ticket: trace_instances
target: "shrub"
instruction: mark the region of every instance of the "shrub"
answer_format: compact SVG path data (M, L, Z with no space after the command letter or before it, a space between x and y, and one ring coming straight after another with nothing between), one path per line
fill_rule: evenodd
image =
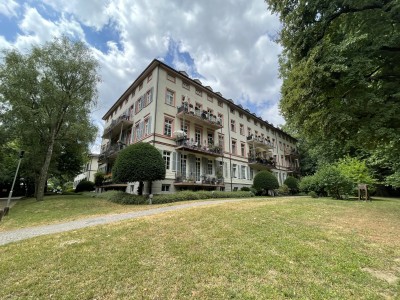
M105 177L104 178L105 174L102 172L96 172L94 176L95 178L95 186L99 187L100 186L103 184Z
M279 187L277 191L278 193L278 195L288 195L290 194L290 190L288 186L285 184L283 184L283 185Z
M149 189L151 189L151 182L157 180L161 180L165 178L165 163L160 152L153 146L147 143L140 142L129 146L118 153L118 156L112 170L113 182L137 182L149 181Z
M329 196L333 197L337 199L341 199L345 195L351 194L354 187L352 180L346 176L342 174L338 167L334 165L327 165L322 167L317 171L315 175L318 186L323 188L323 190L329 194Z
M308 193L308 197L309 196L313 198L318 198L318 196L316 192L315 191L311 191Z
M86 191L93 191L94 189L94 183L90 181L85 180L81 180L83 181L79 182L75 190L76 193Z
M253 182L253 188L256 189L258 195L265 194L267 194L269 190L279 189L279 184L277 179L271 172L267 171L261 171L255 175Z
M299 183L299 188L301 192L308 193L311 191L313 191L317 193L319 192L320 188L318 185L318 183L315 176L306 176L302 178Z
M297 178L290 176L289 177L288 176L284 182L284 186L285 184L288 188L291 194L294 194L298 192L299 190L299 182Z
M123 192L120 192L122 191L111 194L108 199L112 202L120 204L137 205L146 204L148 199L144 196L131 194Z

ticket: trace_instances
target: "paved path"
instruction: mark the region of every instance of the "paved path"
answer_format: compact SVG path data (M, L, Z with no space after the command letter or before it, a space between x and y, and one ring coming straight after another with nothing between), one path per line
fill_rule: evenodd
M128 219L133 219L157 214L165 212L181 210L188 208L204 206L212 204L219 204L227 202L236 202L243 201L246 199L239 199L235 200L220 200L206 201L162 207L140 211L119 214L105 215L56 224L24 228L11 231L0 232L0 246L10 243L38 236L63 232L104 224L115 222Z

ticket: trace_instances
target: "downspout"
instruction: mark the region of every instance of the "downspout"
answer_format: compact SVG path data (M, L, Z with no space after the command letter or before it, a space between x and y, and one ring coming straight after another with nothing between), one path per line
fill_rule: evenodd
M154 120L154 124L153 129L154 127L153 138L153 146L155 146L155 139L156 127L157 121L156 123L157 114L157 110L158 94L159 76L159 64L157 67L157 81L155 93L155 107Z
M233 190L232 175L232 158L231 143L231 139L230 130L231 132L230 125L230 105L228 105L228 136L229 154L229 160L230 170L229 175L230 173L230 179L231 191Z

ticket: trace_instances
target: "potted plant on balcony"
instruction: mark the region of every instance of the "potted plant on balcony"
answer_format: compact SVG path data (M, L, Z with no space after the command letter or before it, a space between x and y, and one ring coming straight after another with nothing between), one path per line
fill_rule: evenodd
M193 104L189 104L189 113L194 114L194 109Z

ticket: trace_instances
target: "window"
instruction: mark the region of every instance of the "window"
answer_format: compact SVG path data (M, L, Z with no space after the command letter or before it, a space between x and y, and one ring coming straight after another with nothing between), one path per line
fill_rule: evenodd
M240 124L240 134L243 135L244 135L244 125L242 124Z
M141 82L139 86L139 92L143 87L143 82Z
M236 131L235 124L235 120L231 120L231 131L235 132Z
M200 175L201 165L201 159L198 157L196 157L195 170L196 177L196 181L200 181L201 179Z
M236 154L237 153L237 149L236 148L237 142L234 140L232 140L232 154Z
M207 100L211 102L213 102L213 100L212 96L208 94L207 96Z
M239 117L242 118L243 118L243 113L239 113Z
M230 108L230 111L234 116L235 112L234 108Z
M207 173L208 175L212 175L213 173L213 162L212 160L208 160L207 167Z
M201 142L201 129L199 128L195 128L195 142L199 144L196 145L200 146Z
M167 74L167 80L171 81L171 82L175 83L176 79L175 76L171 75L172 74Z
M186 173L187 159L187 155L182 155L181 158L181 173L183 177L186 177Z
M168 118L165 118L164 125L164 135L168 136L172 136L172 124L173 120Z
M163 158L165 162L166 171L167 170L171 169L170 168L171 156L171 152L169 151L163 151Z
M243 156L245 156L245 144L243 143L241 143L241 156L245 157Z
M254 121L255 126L258 126L258 122L256 121Z
M247 121L250 122L250 118L251 117L247 116Z
M243 166L242 164L241 169L241 174L240 178L245 179L246 179L246 166Z
M213 145L214 143L214 134L210 132L208 132L207 137L208 146L209 145Z
M145 119L144 122L144 134L146 135L150 134L150 124L149 119Z
M254 174L254 172L252 168L250 168L250 178L248 179L253 180Z
M147 82L151 81L152 77L152 73L150 74L149 75L147 79Z
M248 136L251 136L252 135L252 131L250 127L248 127L247 131L248 129Z
M201 97L202 97L202 91L196 88L195 92L196 94L197 95Z
M175 98L175 92L169 89L166 90L166 95L165 102L167 105L174 106Z
M146 93L145 98L145 106L149 105L152 101L152 90L148 90Z
M137 141L141 139L141 135L140 124L139 122L135 127L135 141Z
M165 192L169 192L170 190L170 185L168 184L162 184L161 191Z
M218 118L217 123L218 121L220 125L223 125L223 114L219 113L218 114Z
M182 87L188 90L190 90L190 84L188 82L182 81Z
M237 178L237 165L235 164L233 164L232 169L232 176L233 178Z
M218 101L218 105L219 107L223 107L223 101L219 100Z
M134 97L135 95L135 89L134 89L131 94L131 97Z
M186 135L186 137L188 137L189 129L189 123L186 121L182 119L181 120L181 129L180 127L181 131L183 131Z

